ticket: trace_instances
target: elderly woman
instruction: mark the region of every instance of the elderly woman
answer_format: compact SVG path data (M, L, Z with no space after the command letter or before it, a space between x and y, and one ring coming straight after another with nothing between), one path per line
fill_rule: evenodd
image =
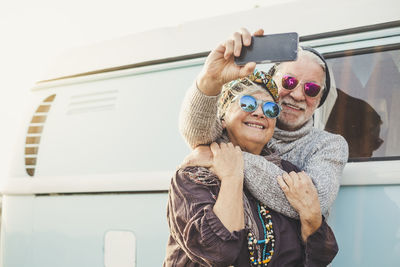
M164 266L282 266L325 266L331 262L338 250L334 235L322 216L317 193L310 178L290 163L278 157L265 146L272 136L280 108L277 103L277 88L270 76L256 71L253 75L225 84L219 101L218 112L224 130L222 136L210 146L213 154L213 163L210 169L202 167L187 167L177 171L171 182L167 211L170 234ZM292 219L274 211L258 201L243 187L243 160L242 151L263 156L287 172L278 179L284 193L291 204L299 214L300 220Z

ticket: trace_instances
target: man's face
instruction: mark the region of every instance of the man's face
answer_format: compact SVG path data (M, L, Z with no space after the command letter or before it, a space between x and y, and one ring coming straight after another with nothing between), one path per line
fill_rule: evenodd
M282 129L291 131L299 129L302 126L310 119L318 106L322 95L322 87L324 82L325 74L321 66L316 62L307 56L299 55L298 61L281 63L278 68L277 72L274 77L278 87L280 97L280 101L282 106L282 111L278 119L277 126ZM305 82L312 82L321 85L321 90L316 97L312 97L305 95L303 87ZM292 90L288 90L282 87L282 77L285 75L289 75L297 78L299 82L297 86Z

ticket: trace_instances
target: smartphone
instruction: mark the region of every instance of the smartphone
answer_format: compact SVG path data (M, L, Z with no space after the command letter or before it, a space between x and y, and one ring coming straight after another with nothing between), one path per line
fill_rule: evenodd
M243 46L239 57L235 57L235 63L238 65L244 65L249 62L264 63L279 62L290 61L294 61L297 59L298 41L299 38L297 32L291 32L287 33L273 34L268 35L258 36L253 36L252 41L250 46Z

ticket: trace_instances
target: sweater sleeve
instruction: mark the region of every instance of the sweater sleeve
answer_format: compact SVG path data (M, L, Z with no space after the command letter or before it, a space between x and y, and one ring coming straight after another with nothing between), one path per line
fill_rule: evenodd
M225 227L213 211L213 207L216 201L211 193L209 186L198 184L193 181L185 174L180 171L178 171L172 180L170 189L167 213L170 230L172 236L190 259L204 266L229 266L235 261L246 237L245 230L230 232Z
M199 145L211 143L221 136L222 132L222 126L217 114L217 103L219 96L208 96L202 93L197 87L195 83L194 83L187 92L182 103L179 120L179 130L188 144L193 148Z
M305 243L305 262L304 267L326 267L334 258L338 252L338 246L334 234L332 230L323 218L322 223L318 230L308 237Z
M283 170L271 162L260 156L245 152L243 152L244 160L244 176L245 186L254 197L272 209L282 214L291 218L299 219L299 215L290 204L277 181L277 176L283 174ZM292 170L287 170L285 171L289 172Z
M312 148L303 155L299 154L299 161L302 161L302 170L306 172L312 180L317 190L321 208L321 211L324 216L328 216L331 207L336 199L340 186L340 180L343 170L348 158L348 144L342 136L324 132L324 133L318 136L318 140ZM282 175L283 171L275 165L261 157L248 153L244 153L245 173L245 184L252 195L272 209L289 217L299 219L298 214L290 205L276 180L277 175Z
M311 177L317 189L322 213L324 216L328 216L330 209L334 202L338 194L340 186L340 182L344 167L348 159L348 145L346 141L342 136L326 133L320 137L318 144L314 147L312 152L305 158L303 170Z

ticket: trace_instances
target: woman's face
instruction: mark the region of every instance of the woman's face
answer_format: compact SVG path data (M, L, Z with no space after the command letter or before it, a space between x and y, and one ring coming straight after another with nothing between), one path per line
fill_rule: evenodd
M247 112L241 109L238 103L239 99L235 100L228 108L223 121L222 122L223 127L226 128L230 141L235 145L239 145L243 151L246 151L255 154L260 154L263 148L272 137L275 127L276 119L272 119L265 116L260 105L258 107L254 112ZM273 98L267 93L258 92L251 95L260 100L273 102Z

